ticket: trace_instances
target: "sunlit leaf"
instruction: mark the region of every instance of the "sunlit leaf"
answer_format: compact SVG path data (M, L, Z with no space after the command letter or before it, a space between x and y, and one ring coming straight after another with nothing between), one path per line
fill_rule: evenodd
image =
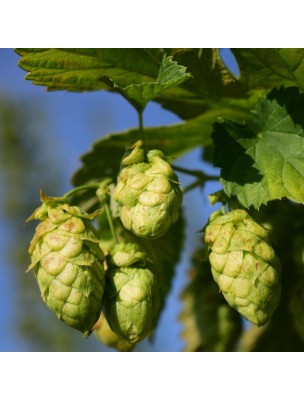
M114 82L114 87L118 89L138 110L144 109L147 103L164 91L180 84L191 77L191 74L187 73L185 67L179 65L169 57L164 56L163 60L161 64L158 76L155 82L146 82L139 84L133 84L123 87L115 83Z
M262 204L266 204L271 200L286 198L300 203L304 203L304 161L303 157L304 149L304 116L303 112L304 106L304 95L300 95L297 88L280 89L272 91L268 98L261 100L257 107L255 114L256 121L254 125L236 123L228 121L215 126L213 137L215 145L215 165L221 168L221 181L228 196L236 196L242 205L246 207L253 206L258 209Z

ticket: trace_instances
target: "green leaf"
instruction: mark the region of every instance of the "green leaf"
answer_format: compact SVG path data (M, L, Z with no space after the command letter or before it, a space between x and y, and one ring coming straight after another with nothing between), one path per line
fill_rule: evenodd
M240 69L240 83L247 87L249 91L261 89L271 89L282 85L289 86L298 86L304 91L304 49L292 49L288 48L276 49L246 49L231 49L236 58Z
M29 72L25 78L31 80L34 84L46 86L48 90L88 91L93 90L114 90L113 81L124 87L128 85L145 81L153 81L158 73L163 53L159 50L131 49L16 49L16 51L21 57L19 64L21 68Z
M286 197L291 200L300 203L304 203L304 160L303 156L304 148L304 116L303 112L304 104L304 95L299 93L297 88L282 89L270 92L266 99L261 100L257 106L255 114L255 124L240 124L228 121L215 125L213 135L215 146L215 165L221 168L221 181L224 186L224 191L229 197L235 195L243 206L247 208L254 206L257 210L263 204L267 204L269 201Z
M127 88L129 99L133 96L137 103L142 105L153 95L158 94L155 100L184 119L190 119L212 110L221 118L221 109L249 108L256 102L258 95L262 95L274 87L296 85L304 90L304 49L232 49L240 68L240 78L235 77L227 68L221 58L218 49L174 49L17 49L16 52L21 56L19 66L29 72L25 77L34 83L45 86L50 90L89 91L94 90L104 90L119 91L118 87ZM165 82L161 79L156 83L162 61L165 54L180 65L186 67L188 72L193 78L182 82L176 81L180 85L161 92L158 91Z
M204 257L204 250L199 250L194 255L192 261L192 267L189 274L190 281L188 285L181 294L181 299L183 303L183 308L179 318L183 325L182 336L186 344L184 350L187 351L216 351L220 352L227 351L233 351L242 329L242 323L240 315L233 309L226 302L213 279L209 262Z
M250 104L247 89L231 74L222 61L217 49L88 49L17 49L16 51L21 57L18 65L29 73L25 77L35 84L46 86L48 90L88 91L95 90L116 90L129 87L128 95L134 97L141 104L153 95L158 94L156 101L160 102L164 107L174 112L185 119L193 118L205 112L212 111L221 117L221 109L249 108ZM194 77L184 82L182 76L186 77L183 67L174 66L175 61L181 66L186 67L188 72ZM163 58L166 53L168 56L161 69ZM168 82L180 85L169 88ZM160 92L164 87L168 90Z
M173 61L171 56L167 57L165 54L160 67L158 76L155 82L146 82L139 84L133 84L123 87L115 83L114 82L114 87L118 89L138 110L143 110L149 101L150 101L166 90L172 87L177 86L191 77L192 74L186 73L186 68L177 64L177 62Z

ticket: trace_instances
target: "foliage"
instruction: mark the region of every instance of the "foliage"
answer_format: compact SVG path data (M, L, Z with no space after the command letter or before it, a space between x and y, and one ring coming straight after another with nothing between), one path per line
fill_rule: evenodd
M100 237L100 246L107 255L118 242L135 243L146 256L148 267L155 275L158 299L151 309L153 318L145 335L152 334L163 308L183 245L183 221L169 215L170 208L166 202L166 185L160 177L163 171L150 168L149 173L158 178L157 207L164 208L166 229L160 228L160 238L140 237L129 231L128 224L121 225L122 212L113 195L118 177L123 177L128 184L118 203L127 205L133 199L145 199L144 206L136 216L137 222L145 212L149 221L142 222L145 226L158 224L154 188L147 179L147 155L161 151L164 156L160 169L171 163L176 172L187 173L196 179L184 192L205 184L211 177L203 172L178 167L171 161L195 148L203 148L205 158L221 169L219 180L224 190L209 197L212 204L221 203L225 226L213 225L212 244L216 237L217 249L228 248L233 255L232 261L220 263L225 268L232 270L238 253L243 253L238 262L239 276L249 277L245 261L252 247L257 265L263 259L268 266L268 255L276 253L282 267L281 281L282 293L280 306L277 295L273 307L260 324L267 324L260 328L251 328L240 337L242 328L239 315L229 307L220 293L216 293L216 283L212 281L208 256L214 268L214 255L202 244L198 254L206 253L199 263L195 255L188 284L181 297L184 304L180 317L183 327L183 337L188 351L285 351L301 351L303 347L302 309L303 269L299 264L303 261L304 145L303 92L304 86L304 49L232 49L240 70L239 76L234 75L226 66L218 49L16 49L20 57L19 66L27 71L26 79L52 90L84 91L103 90L115 92L124 97L138 111L139 128L104 137L93 144L91 151L82 157L82 165L72 178L75 189L64 196L85 211L99 210L97 233ZM121 337L121 327L126 325L124 318L137 320L142 311L121 313L119 327L108 322L112 319L105 312L96 326L96 332L105 326L107 334L98 334L101 341L123 350L132 348ZM166 109L178 115L183 121L172 126L143 128L143 111L150 100L158 102ZM272 284L253 268L251 285L252 289L263 280L263 287L254 291L255 301L263 308L272 295ZM115 310L116 297L126 300L146 297L139 292L145 285L135 282L132 295L121 286L111 294L111 310ZM143 140L143 154L132 163L132 168L124 168L124 151L139 140ZM178 185L177 176L171 174L165 175L171 189ZM230 220L229 215L244 215L248 215L247 222ZM122 274L143 267L120 265ZM256 310L250 310L250 321L257 321ZM238 290L244 294L243 283L238 280ZM284 332L279 341L275 333L279 331ZM226 252L218 251L222 258L227 256ZM138 301L132 311L141 308ZM294 292L299 294L297 303Z

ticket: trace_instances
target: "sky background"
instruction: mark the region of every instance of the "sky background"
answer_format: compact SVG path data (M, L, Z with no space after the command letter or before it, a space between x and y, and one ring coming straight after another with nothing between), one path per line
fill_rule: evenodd
M46 171L36 171L33 184L30 190L36 191L32 197L37 199L33 209L39 205L39 189L45 189L46 180L56 182L56 192L51 192L48 185L47 194L51 196L61 196L72 187L70 181L73 174L81 165L80 156L89 151L93 142L110 133L117 133L137 126L137 114L127 101L117 94L106 92L77 93L57 92L47 92L44 87L35 86L29 81L24 80L25 72L19 68L17 64L20 57L11 49L0 49L0 98L9 103L18 104L18 107L29 113L32 125L38 121L39 139L44 152L41 157L45 159ZM8 217L4 206L5 192L9 175L2 163L0 174L1 191L0 196L0 255L1 259L0 296L0 351L52 351L56 350L85 351L107 351L92 334L87 340L83 340L81 334L65 326L41 303L39 291L33 274L28 274L20 280L21 274L25 274L29 259L24 259L24 269L14 267L12 254L19 249L13 249L17 237L34 232L35 222L25 227L19 222L13 221L12 216ZM184 345L180 337L182 329L178 321L178 315L181 310L180 293L187 282L187 272L190 265L191 254L200 245L201 237L199 233L210 214L216 207L209 207L207 195L219 189L219 184L207 183L203 191L198 189L185 194L183 207L187 222L186 239L182 256L178 265L170 294L156 330L153 342L145 341L137 345L136 351L181 351ZM40 325L47 329L49 323L54 332L53 338L62 335L73 339L73 348L60 342L57 347L50 344L52 337L48 330L44 338L30 333L30 327L26 335L20 327L20 318L34 322L38 308ZM144 126L168 125L181 121L176 115L163 109L158 104L151 102L144 113ZM218 174L218 170L201 161L201 151L197 149L175 161L177 165L195 169L202 169L209 174ZM237 68L228 50L223 50L223 55L229 67L237 74ZM185 186L194 180L188 176L179 173L181 185ZM24 278L28 287L26 300L23 305L22 294ZM16 185L13 173L9 185ZM30 307L31 300L35 306ZM0 135L0 151L2 145ZM25 302L29 306L24 309ZM25 213L23 221L27 218Z

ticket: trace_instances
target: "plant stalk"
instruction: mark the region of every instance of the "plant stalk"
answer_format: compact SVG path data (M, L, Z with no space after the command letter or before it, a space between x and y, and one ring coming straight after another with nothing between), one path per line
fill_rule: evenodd
M114 239L117 245L118 242L119 243L117 235L115 229L112 217L108 203L105 200L104 202L104 206L106 213L108 221L112 236Z
M201 181L205 181L210 180L214 181L219 179L219 176L208 175L203 172L199 170L191 170L181 167L173 165L172 168L177 171L185 174L197 177Z
M100 187L100 183L94 183L90 184L82 185L72 189L66 193L63 197L63 198L67 198L71 196L80 191L92 189L98 189Z
M140 139L143 143L143 147L145 156L146 156L147 152L145 141L144 134L143 117L143 110L138 110L138 117L139 135Z

